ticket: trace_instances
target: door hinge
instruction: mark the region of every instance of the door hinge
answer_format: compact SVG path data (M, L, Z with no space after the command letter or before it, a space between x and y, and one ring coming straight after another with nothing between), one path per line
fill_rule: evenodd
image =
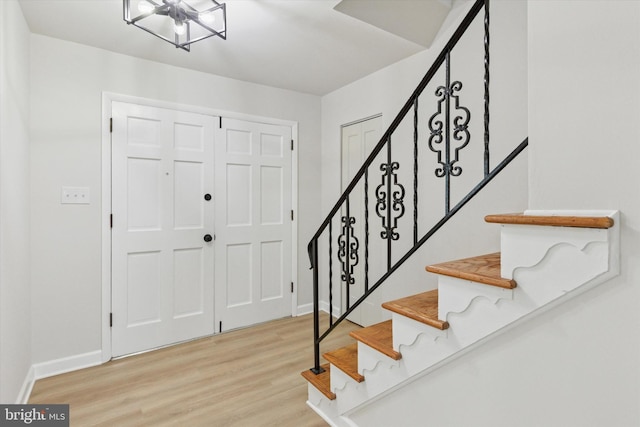
M113 313L110 313L109 315L109 319L110 327L114 326L113 325Z
M294 291L294 282L291 282L291 293L295 292Z
M222 321L219 321L219 333L223 332L222 331Z
M110 214L110 228L113 228L113 214Z
M291 143L291 151L294 151L294 141L292 138Z
M291 210L291 221L294 221L294 210Z
M220 115L219 120L219 128L222 129L222 118Z
M113 118L110 118L110 133L114 132L113 131Z

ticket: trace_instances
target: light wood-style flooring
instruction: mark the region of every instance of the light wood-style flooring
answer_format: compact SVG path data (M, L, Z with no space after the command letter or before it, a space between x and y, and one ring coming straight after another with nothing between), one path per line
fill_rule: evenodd
M103 365L39 380L35 383L29 403L70 403L70 424L75 427L96 426L153 426L297 426L326 426L325 422L306 405L308 383L300 376L300 372L313 366L313 326L311 314L299 317L283 319L256 326L109 362ZM321 351L325 351L352 343L347 333L360 327L344 321L323 343ZM324 315L322 323L326 324L328 317Z

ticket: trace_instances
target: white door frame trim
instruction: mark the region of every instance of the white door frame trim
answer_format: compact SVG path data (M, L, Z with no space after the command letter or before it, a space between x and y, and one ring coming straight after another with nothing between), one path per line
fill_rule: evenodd
M112 199L111 176L112 171L111 156L111 138L110 121L113 102L123 102L159 108L163 108L219 117L224 117L261 123L287 126L292 128L293 147L291 172L292 188L292 208L295 213L292 223L292 269L291 273L292 281L297 285L298 281L297 267L298 263L298 160L298 125L297 121L292 121L214 109L191 105L181 104L109 92L102 92L102 101L101 194L101 245L102 323L102 363L108 362L112 358L111 347L111 329L110 324L111 302L111 223ZM298 285L293 287L291 315L297 316Z

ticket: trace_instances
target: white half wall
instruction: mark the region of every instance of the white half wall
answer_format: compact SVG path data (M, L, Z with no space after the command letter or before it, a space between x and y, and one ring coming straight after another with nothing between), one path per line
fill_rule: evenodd
M530 65L529 128L531 140L529 174L530 185L529 204L530 209L613 209L621 211L621 274L608 284L578 298L569 308L560 308L553 328L547 327L548 343L541 343L549 360L545 374L550 386L541 406L553 399L566 403L551 414L559 425L570 426L608 425L623 426L640 425L640 242L640 84L640 2L615 0L581 1L529 1L529 61ZM523 349L534 349L534 342L524 338ZM554 387L563 383L576 385L571 390ZM560 332L566 338L560 342L554 339ZM550 381L557 372L562 381ZM569 408L579 407L580 411L570 413Z
M298 225L299 270L308 270L306 244L314 227L319 221L319 200L316 181L319 174L320 99L316 96L262 86L156 63L39 35L31 35L31 112L32 246L33 326L33 363L38 364L93 352L101 349L101 143L102 92L108 92L213 109L298 122L299 194L297 211ZM62 186L89 187L91 205L60 205L60 190ZM311 287L302 281L298 285L298 306L311 303Z
M21 403L30 388L31 346L31 299L29 273L29 71L30 64L29 57L30 34L18 3L14 0L0 1L0 403Z

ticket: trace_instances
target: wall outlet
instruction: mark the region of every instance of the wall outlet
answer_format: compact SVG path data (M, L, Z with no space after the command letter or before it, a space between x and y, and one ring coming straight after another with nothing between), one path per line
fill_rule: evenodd
M62 187L61 196L61 204L90 204L90 191L88 187Z

